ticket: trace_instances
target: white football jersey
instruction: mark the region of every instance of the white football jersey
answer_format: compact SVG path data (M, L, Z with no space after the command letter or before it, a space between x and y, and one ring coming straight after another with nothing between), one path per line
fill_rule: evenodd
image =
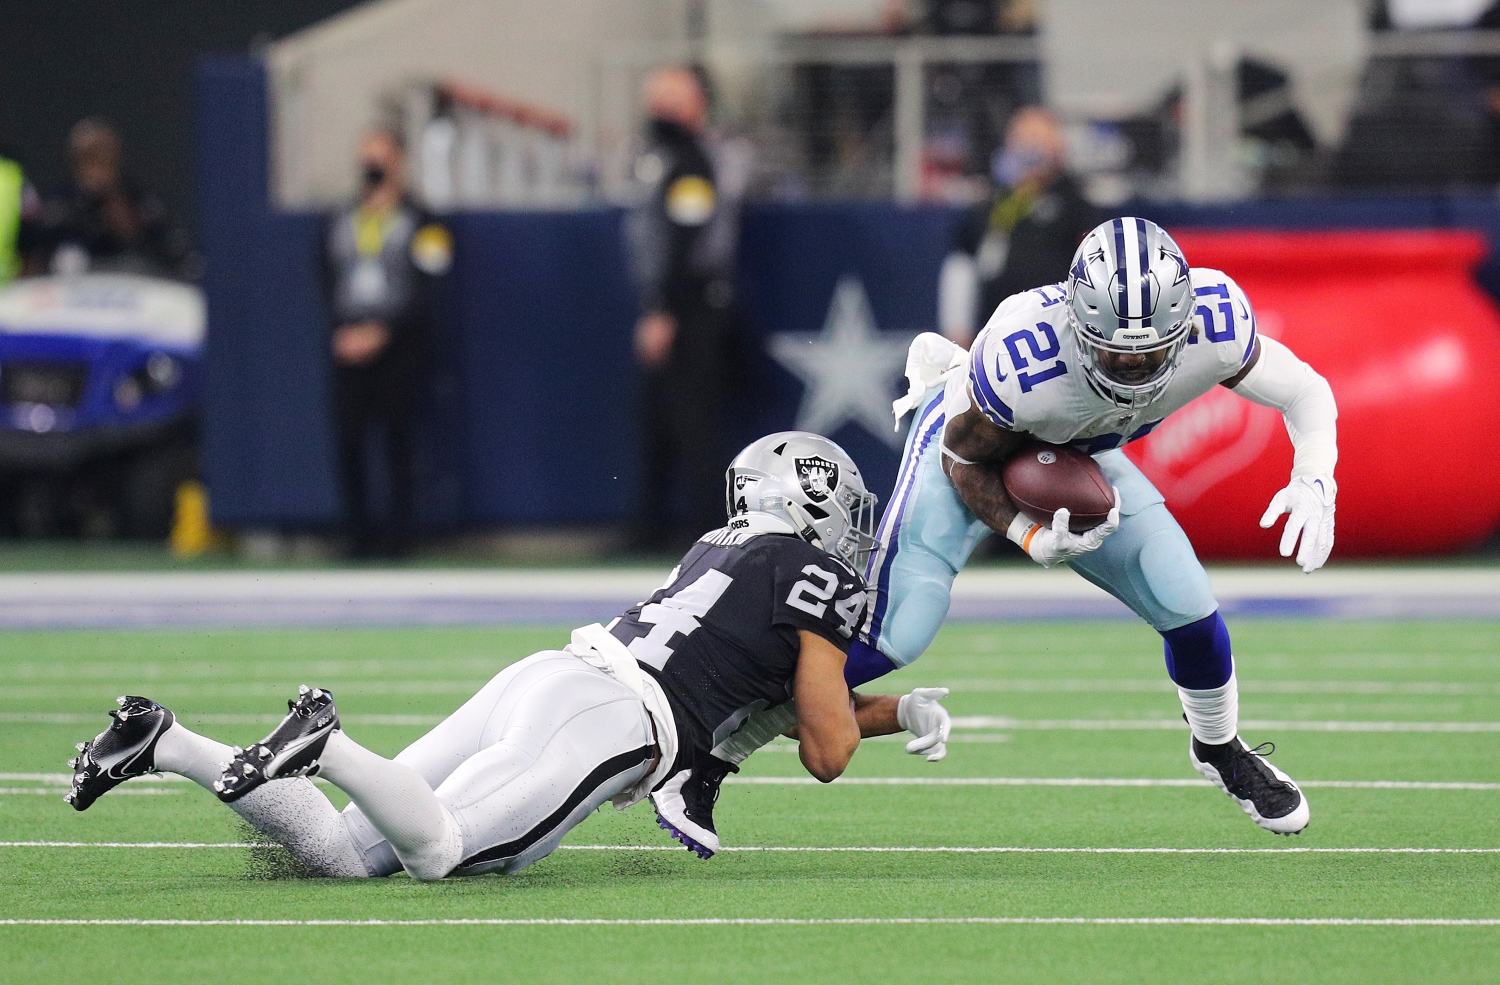
M1080 364L1075 336L1068 324L1064 284L1056 284L1013 295L1000 304L971 347L968 366L972 402L995 424L1055 444L1071 444L1091 454L1115 448L1146 435L1171 413L1241 371L1253 351L1256 333L1254 314L1244 292L1223 272L1206 268L1192 268L1191 277L1198 303L1192 337L1181 353L1176 371L1166 388L1152 402L1138 409L1123 408L1094 388Z

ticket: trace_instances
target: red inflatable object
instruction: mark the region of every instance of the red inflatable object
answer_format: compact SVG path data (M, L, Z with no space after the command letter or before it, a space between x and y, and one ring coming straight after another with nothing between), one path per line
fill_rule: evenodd
M1243 287L1255 308L1258 331L1287 345L1328 379L1339 404L1338 514L1334 559L1450 552L1483 542L1500 525L1500 311L1471 275L1488 248L1482 235L1460 232L1230 233L1183 231L1172 233L1193 266L1223 269ZM1172 416L1126 451L1160 489L1202 558L1274 560L1281 529L1261 531L1258 517L1289 475L1292 450L1279 414L1218 388Z

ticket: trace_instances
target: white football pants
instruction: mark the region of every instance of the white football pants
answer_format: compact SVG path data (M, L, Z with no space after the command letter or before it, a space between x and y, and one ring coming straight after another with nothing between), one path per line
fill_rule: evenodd
M417 771L458 825L463 841L462 859L452 874L467 875L491 871L515 872L553 852L569 830L617 794L638 783L650 770L656 751L652 723L641 699L620 681L565 651L542 651L504 669L454 713L399 754L394 761ZM345 824L371 875L389 875L403 867L366 813L356 802L344 810Z

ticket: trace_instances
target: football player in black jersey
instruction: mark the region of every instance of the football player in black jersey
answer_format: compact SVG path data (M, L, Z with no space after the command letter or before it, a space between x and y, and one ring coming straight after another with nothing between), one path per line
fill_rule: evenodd
M802 764L824 783L842 774L862 736L912 731L907 751L935 761L945 755L950 722L940 688L874 697L850 693L844 679L845 652L867 604L858 566L873 544L874 504L852 460L830 440L800 431L761 438L738 455L728 472L729 523L700 539L651 598L609 623L576 629L565 649L539 652L506 668L453 714L391 761L368 751L343 732L331 693L304 686L279 727L249 748L232 748L186 729L169 710L143 697L122 697L111 726L80 749L68 801L79 811L127 778L159 770L178 773L210 789L256 828L286 847L314 874L351 877L382 876L404 870L417 879L518 870L554 851L568 831L608 800L622 809L651 796L661 826L705 859L719 848L711 811L721 780L758 747L784 731L799 739ZM320 774L351 797L342 813L305 777Z

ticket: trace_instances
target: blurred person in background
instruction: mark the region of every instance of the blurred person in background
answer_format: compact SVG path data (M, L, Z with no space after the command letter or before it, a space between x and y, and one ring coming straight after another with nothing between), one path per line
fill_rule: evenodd
M20 164L0 148L0 287L25 272L25 260L37 237L41 211L39 198L34 190L27 182Z
M345 518L352 556L397 558L410 553L415 526L414 415L428 363L432 329L429 308L430 282L452 266L452 234L417 207L406 194L404 150L395 132L377 128L362 138L359 155L361 186L356 204L331 219L324 240L325 286L332 323L333 388ZM379 520L371 502L366 452L373 426L382 428L390 493L387 517Z
M1056 283L1065 278L1075 248L1101 218L1065 169L1065 146L1061 124L1048 110L1034 106L1019 110L1010 121L1003 146L994 155L991 168L994 187L990 196L965 214L954 229L952 248L941 269L939 288L939 324L943 335L967 347L982 324L1005 297L1039 286Z
M635 177L644 189L643 199L626 220L626 245L639 291L641 313L634 332L634 350L641 377L640 405L641 475L630 546L637 551L661 551L676 548L669 512L660 505L673 502L674 479L683 479L687 515L676 529L695 532L712 527L722 514L723 434L721 418L726 391L734 387L743 372L734 284L739 210L749 162L706 139L709 104L700 79L689 67L670 67L653 73L646 81L647 147L635 163Z
M133 181L123 168L123 147L117 131L110 123L93 117L79 121L70 132L68 148L73 184L67 197L46 204L43 215L47 267L56 274L76 274L88 271L123 272L191 280L198 270L186 230L169 215L162 201Z

